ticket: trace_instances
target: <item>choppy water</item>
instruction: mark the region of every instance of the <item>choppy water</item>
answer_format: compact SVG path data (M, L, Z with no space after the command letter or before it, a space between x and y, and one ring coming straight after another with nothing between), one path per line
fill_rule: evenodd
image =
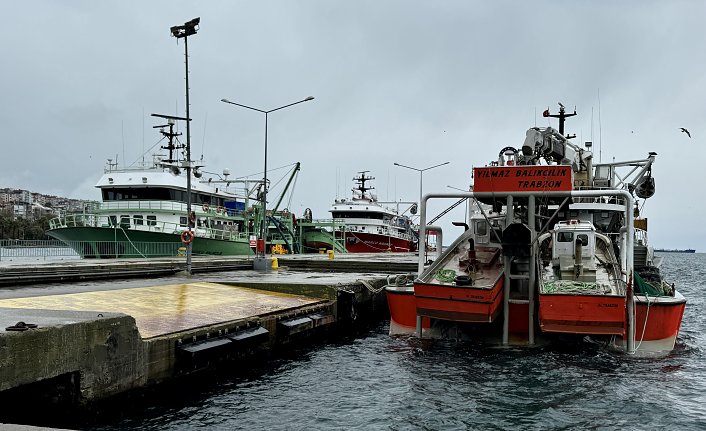
M491 348L469 343L431 341L388 337L386 323L382 323L364 335L333 344L312 347L242 373L236 373L137 413L132 416L93 429L183 430L188 429L308 430L353 429L430 430L455 429L577 429L655 429L706 430L706 359L704 354L706 310L706 254L666 254L662 270L687 298L688 302L677 350L667 358L640 360L606 352L591 344L565 349L550 348L512 349Z

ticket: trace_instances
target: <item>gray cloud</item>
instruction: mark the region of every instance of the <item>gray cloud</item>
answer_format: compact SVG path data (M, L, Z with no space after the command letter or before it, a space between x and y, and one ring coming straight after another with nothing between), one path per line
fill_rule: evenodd
M577 2L373 1L341 2L313 1L295 2L147 2L35 1L2 3L0 13L7 18L0 30L2 67L0 83L3 162L0 185L79 197L98 197L91 189L108 157L133 162L159 139L152 129L151 112L184 114L184 47L169 35L169 27L200 15L201 32L189 40L193 153L204 155L212 172L228 166L236 177L262 170L264 116L218 102L222 97L267 110L313 95L317 100L271 114L269 132L271 168L301 160L302 170L293 201L295 213L311 206L317 217L324 217L336 193L348 193L355 171L372 170L380 198L416 200L420 176L414 172L392 166L393 161L421 168L449 160L452 164L424 173L424 191L450 191L445 186L467 187L472 166L494 160L501 146L520 145L527 127L547 124L540 112L560 101L581 114L567 126L583 140L594 140L603 160L643 157L649 150L660 153L654 168L658 193L645 206L652 241L659 246L705 248L706 232L675 231L669 224L676 211L702 212L704 204L683 192L701 182L696 162L705 156L706 130L700 129L705 112L706 65L700 51L706 39L703 23L706 6L703 2ZM444 224L450 230L450 220L463 218L457 209ZM687 140L678 127L688 127L694 139ZM435 202L430 213L440 212L446 205Z

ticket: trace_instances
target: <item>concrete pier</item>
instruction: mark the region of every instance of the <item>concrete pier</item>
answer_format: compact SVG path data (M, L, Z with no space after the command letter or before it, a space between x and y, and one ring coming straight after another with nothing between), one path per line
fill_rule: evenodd
M140 388L148 387L205 369L221 361L284 348L291 342L299 342L321 334L331 334L344 325L353 325L364 316L386 311L383 288L386 274L415 264L412 256L385 256L334 260L317 255L309 259L294 256L280 259L280 269L267 272L244 270L176 277L173 283L151 285L148 280L142 280L145 286L116 288L105 282L70 294L71 283L62 288L59 294L42 294L42 284L29 286L0 301L0 402L19 393L24 397L49 392L49 397L73 405L86 405ZM91 272L95 269L92 262L77 265L73 270ZM337 268L347 272L330 272L336 262L340 262ZM292 266L320 270L293 271ZM131 265L125 261L113 264Z

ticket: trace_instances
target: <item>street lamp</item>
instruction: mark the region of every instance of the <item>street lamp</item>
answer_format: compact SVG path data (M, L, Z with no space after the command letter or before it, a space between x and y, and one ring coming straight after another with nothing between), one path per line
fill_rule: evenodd
M417 171L420 173L420 180L419 201L419 205L421 205L422 201L423 175L424 171L425 171L438 167L451 163L448 161L443 163L422 169L412 167L400 164L395 162L394 165Z
M302 100L269 110L264 110L241 104L233 102L225 98L221 99L222 102L233 105L252 110L265 114L264 158L263 189L261 206L262 212L262 220L260 226L260 238L266 245L266 228L267 224L266 213L267 191L267 159L268 137L268 114L297 104L309 101L314 100L314 96L309 96ZM268 269L266 259L266 246L261 255L259 250L256 249L256 258L254 262L254 269Z
M451 163L448 161L443 163L421 169L400 164L395 162L394 165L397 166L417 171L420 173L420 179L419 200L419 205L422 206L423 190L423 173L428 170L445 165ZM425 251L421 251L420 247L420 252L424 253L426 250L426 238L422 239L420 237L420 241L424 241L422 245Z
M191 207L191 173L192 169L190 155L190 118L189 89L188 46L188 36L195 35L199 28L200 18L197 17L179 26L174 26L170 28L171 34L178 39L183 39L185 48L186 92L186 154L187 194L187 229L191 231L190 217L192 212ZM192 251L192 242L187 243L186 262L186 272L191 275Z

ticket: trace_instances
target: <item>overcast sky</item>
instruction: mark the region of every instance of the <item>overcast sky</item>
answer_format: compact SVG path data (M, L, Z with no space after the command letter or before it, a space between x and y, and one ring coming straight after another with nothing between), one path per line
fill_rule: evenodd
M270 114L268 168L301 162L302 167L290 209L299 215L309 206L317 218L325 218L334 198L349 196L355 172L370 169L380 200L418 200L419 172L393 166L394 162L423 169L449 160L451 164L424 173L424 192L453 192L447 186L467 188L472 166L485 165L505 146L521 147L527 128L549 124L540 114L548 107L555 113L559 101L580 115L567 123L567 131L577 134L576 142L593 141L602 161L643 158L650 150L659 153L653 170L658 193L645 204L651 242L657 247L693 247L706 252L706 229L699 220L706 211L702 162L706 153L706 1L558 1L554 2L422 1L100 1L25 1L0 1L0 78L0 134L3 143L0 185L75 198L99 199L95 186L108 157L131 164L158 141L151 112L184 115L184 46L169 34L170 27L201 16L200 32L189 39L192 134L192 156L205 158L212 173L229 167L233 177L260 173L263 165L264 115L219 102L222 97L266 111L313 95L317 99ZM446 216L442 224L449 237L456 237L450 222L463 219L463 208ZM434 203L429 214L436 215L451 201ZM678 129L689 128L691 140ZM276 182L282 171L269 174Z

